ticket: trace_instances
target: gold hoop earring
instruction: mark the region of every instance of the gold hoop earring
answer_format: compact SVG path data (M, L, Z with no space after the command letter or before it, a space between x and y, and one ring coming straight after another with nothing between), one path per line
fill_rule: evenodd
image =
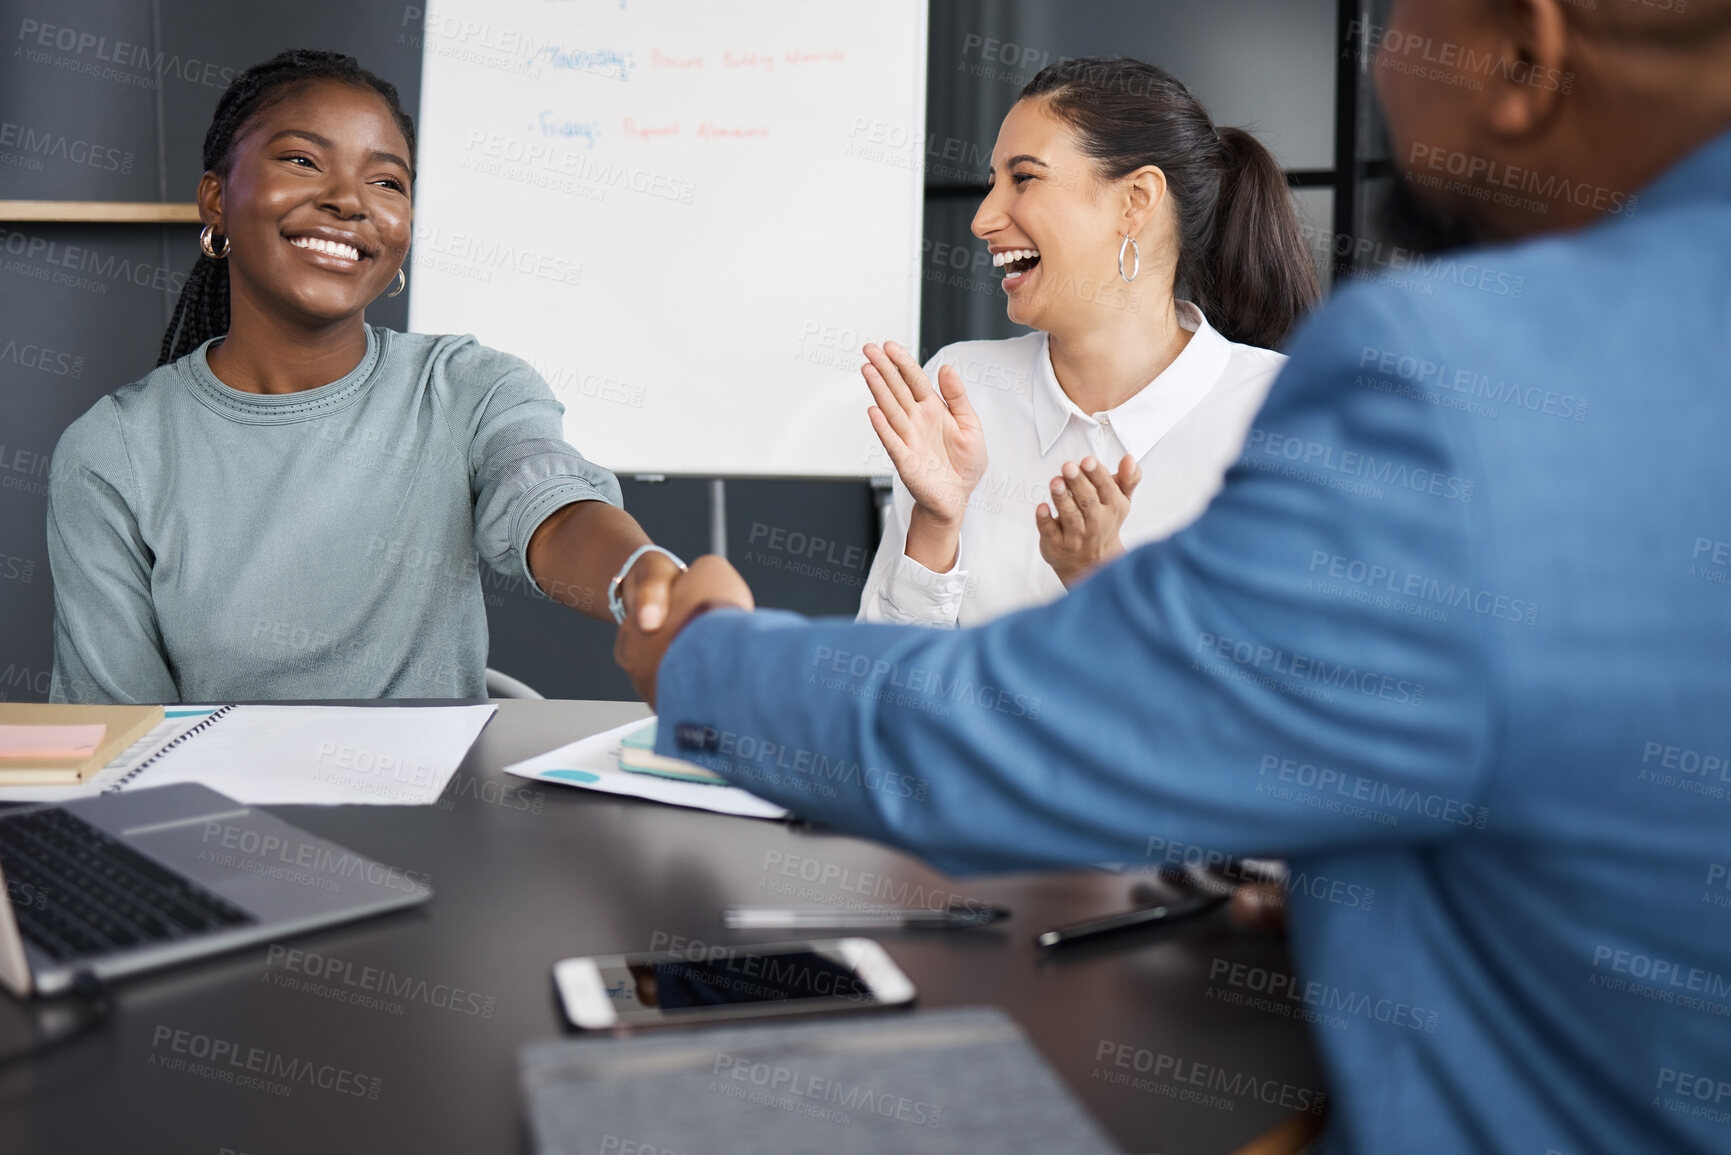
M1118 269L1120 276L1126 283L1133 282L1140 272L1140 262L1139 245L1135 238L1126 233L1118 254ZM1126 275L1124 265L1126 248L1132 249L1134 260L1132 271Z
M206 224L200 234L199 242L201 249L206 256L214 260L224 259L228 255L231 245L229 238L223 235L221 251L217 251L213 243L215 233L213 224Z
M406 288L406 275L400 266L396 275L396 286L391 290L384 294L387 298L394 298L400 295Z

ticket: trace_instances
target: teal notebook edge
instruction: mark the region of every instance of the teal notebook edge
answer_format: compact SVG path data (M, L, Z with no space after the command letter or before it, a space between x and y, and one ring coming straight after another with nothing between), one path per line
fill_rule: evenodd
M621 742L624 751L617 762L618 769L626 772L706 785L726 785L728 781L720 775L703 767L654 754L658 723L652 721L622 737Z
M657 734L657 721L651 721L621 738L621 745L628 749L639 749L653 752Z

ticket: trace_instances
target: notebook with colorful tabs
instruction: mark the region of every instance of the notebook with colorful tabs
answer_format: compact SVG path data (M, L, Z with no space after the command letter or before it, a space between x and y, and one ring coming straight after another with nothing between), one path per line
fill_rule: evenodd
M621 738L622 751L617 761L620 769L635 773L647 774L685 781L726 786L727 780L719 774L704 767L684 760L666 757L654 753L657 727L653 721Z
M19 703L0 703L0 786L77 785L163 721L164 711L161 705L82 705Z
M758 797L741 788L714 780L703 767L673 761L678 773L628 769L624 741L634 737L637 744L629 761L638 765L654 738L645 732L645 719L636 719L504 767L507 773L542 782L732 815L777 820L787 815L785 808Z

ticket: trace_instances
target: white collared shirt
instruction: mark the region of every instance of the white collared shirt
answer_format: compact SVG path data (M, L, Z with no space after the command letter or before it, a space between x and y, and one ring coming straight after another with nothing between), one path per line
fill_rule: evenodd
M946 345L925 366L934 388L940 365L956 367L984 430L989 464L964 514L957 564L947 573L936 574L904 554L913 499L900 478L896 478L882 541L863 592L859 620L937 626L978 625L1005 613L1056 600L1066 589L1040 554L1035 509L1050 500L1049 484L1065 464L1092 455L1113 472L1126 453L1137 459L1144 473L1120 536L1126 550L1164 538L1196 520L1221 488L1225 473L1240 456L1252 422L1286 358L1272 351L1226 341L1189 302L1178 302L1179 323L1194 334L1181 354L1153 381L1115 409L1087 415L1063 391L1052 368L1047 334Z

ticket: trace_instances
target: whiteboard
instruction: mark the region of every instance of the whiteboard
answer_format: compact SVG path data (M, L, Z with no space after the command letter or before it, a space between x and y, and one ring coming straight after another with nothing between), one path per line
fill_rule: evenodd
M864 413L871 400L858 371L864 342L894 340L918 348L927 9L926 0L449 0L427 8L409 322L414 332L466 334L531 362L566 406L565 435L586 457L620 472L726 476L866 477L891 470Z

